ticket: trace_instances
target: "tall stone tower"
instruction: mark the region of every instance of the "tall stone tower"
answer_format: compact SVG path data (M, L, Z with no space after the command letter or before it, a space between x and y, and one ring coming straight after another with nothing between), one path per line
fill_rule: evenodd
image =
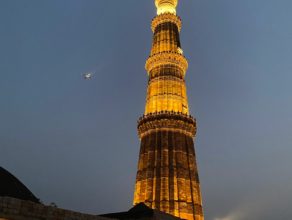
M134 205L142 202L150 207L179 217L184 219L203 220L202 201L193 139L196 134L196 120L189 113L185 81L185 76L188 66L187 60L184 56L180 41L181 20L176 14L176 8L179 0L155 0L155 4L157 8L157 15L152 21L152 30L154 34L151 52L145 67L149 76L145 112L138 122L138 131L141 142L134 197Z

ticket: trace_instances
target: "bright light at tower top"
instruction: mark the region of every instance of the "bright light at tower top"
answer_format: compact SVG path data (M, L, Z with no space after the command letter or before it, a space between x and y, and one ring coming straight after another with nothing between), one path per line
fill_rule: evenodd
M155 4L157 8L157 14L159 15L165 13L169 13L176 14L176 9L178 2L178 0L155 0Z

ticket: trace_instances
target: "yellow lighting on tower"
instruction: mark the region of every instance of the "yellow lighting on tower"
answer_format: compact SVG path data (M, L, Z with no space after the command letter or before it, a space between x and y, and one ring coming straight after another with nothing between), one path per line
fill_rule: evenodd
M176 14L176 9L178 2L178 0L155 0L155 4L157 8L157 13L158 15L166 13Z
M184 55L180 40L181 20L176 14L176 8L179 0L154 0L157 10L157 16L152 20L151 27L153 32L152 45L150 55L146 61L145 68L148 74L148 80L145 109L143 116L138 120L138 132L141 143L133 204L136 205L142 202L150 208L162 211L186 220L204 220L202 201L194 143L197 127L195 118L190 115L187 96L187 90L185 81L185 77L188 67L188 61Z

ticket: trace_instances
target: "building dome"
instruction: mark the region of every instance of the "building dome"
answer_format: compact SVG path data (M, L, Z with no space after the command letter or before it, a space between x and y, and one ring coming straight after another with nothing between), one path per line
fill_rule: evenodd
M39 199L37 199L27 187L19 181L19 180L6 170L1 167L0 168L0 197L9 197L16 198L22 200L33 201L31 202L39 203Z

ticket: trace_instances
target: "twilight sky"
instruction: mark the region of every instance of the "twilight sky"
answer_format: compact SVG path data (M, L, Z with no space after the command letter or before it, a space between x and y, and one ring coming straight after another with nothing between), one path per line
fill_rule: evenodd
M9 0L0 0L0 164L21 180L38 197L45 203L55 202L59 207L96 214L128 210L132 203L139 147L139 141L136 129L136 120L143 114L146 90L147 75L144 69L145 61L150 51L152 34L149 24L156 11L152 0ZM181 35L182 46L190 64L186 79L191 113L198 119L196 146L206 220L290 220L292 216L292 67L292 0L181 0L178 11L183 20L183 27ZM88 71L95 73L91 81L84 80L81 74Z

